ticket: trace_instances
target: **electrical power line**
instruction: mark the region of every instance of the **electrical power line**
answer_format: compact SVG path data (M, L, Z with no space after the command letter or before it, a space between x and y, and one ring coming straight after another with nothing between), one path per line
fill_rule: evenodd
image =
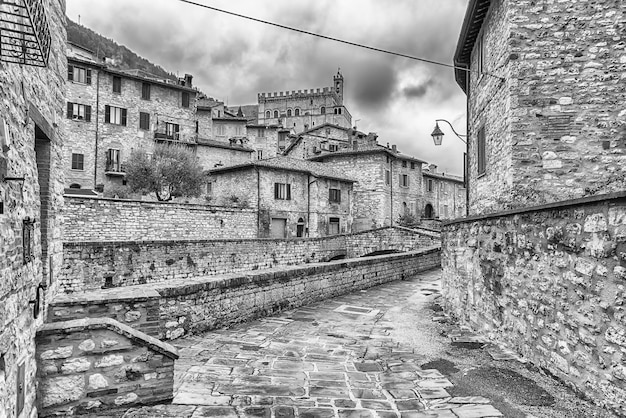
M188 0L177 0L181 2L208 9L233 16L269 25L288 30L320 38L361 48L418 61L460 70L468 72L477 72L466 68L454 65L400 53L349 41L308 31L301 29L280 24L229 11ZM483 74L502 79L504 78L488 73L483 73Z

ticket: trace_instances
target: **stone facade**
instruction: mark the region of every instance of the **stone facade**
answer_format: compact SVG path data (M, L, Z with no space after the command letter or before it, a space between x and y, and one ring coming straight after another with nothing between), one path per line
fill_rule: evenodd
M624 47L624 3L618 0L597 3L566 0L557 2L543 1L532 3L509 0L472 0L470 4L455 57L456 65L468 66L473 71L468 78L463 71L457 71L457 81L468 94L468 118L470 201L470 211L475 214L545 202L549 202L624 189L626 168L624 134L626 127L626 91L623 86L626 75L626 51ZM485 137L485 171L478 169L478 136Z
M2 105L0 118L0 417L28 417L37 415L36 388L35 333L42 324L49 303L58 288L58 274L61 263L60 221L58 213L62 204L63 182L61 149L66 136L61 120L64 113L66 62L65 0L49 2L35 2L33 8L42 7L41 14L46 22L47 28L37 19L32 30L50 40L47 62L45 67L0 62L0 101ZM4 28L13 26L5 22L17 18L6 12L26 13L20 1L14 6L3 5L0 15ZM9 50L2 50L4 59Z
M345 175L319 163L283 157L278 157L239 165L210 170L211 201L219 205L238 203L257 210L259 215L259 237L267 237L284 238L309 236L314 237L350 232L352 219L351 208L352 180Z
M63 227L63 242L90 241L126 241L202 239L257 238L257 213L249 209L207 206L201 205L90 198L66 196L63 211L64 222Z
M65 292L79 292L115 286L119 287L185 278L192 279L196 277L209 276L228 273L253 271L275 267L327 261L335 258L358 257L380 251L409 251L437 244L439 240L439 234L421 230L411 230L395 227L367 231L355 234L345 234L321 238L279 239L134 241L64 242L64 264L60 274L61 289Z
M306 159L330 152L351 148L352 138L358 134L365 135L351 128L347 128L337 125L327 124L323 124L309 129L299 134L284 151L284 155L294 158Z
M445 309L464 324L485 333L494 340L505 343L531 361L564 381L589 398L621 415L626 415L626 311L624 307L626 271L626 192L608 196L600 196L504 213L465 219L446 224L443 229L442 260Z
M37 350L40 408L39 417L81 415L98 416L121 415L124 410L132 406L171 401L173 397L174 361L179 356L175 348L128 326L100 315L96 318L79 319L46 324L37 334Z
M124 319L141 329L146 320L136 308L135 296L141 305L148 300L151 305L158 299L160 316L158 337L162 339L171 339L231 325L258 317L271 315L282 310L296 307L388 282L405 278L440 265L440 248L435 247L399 254L385 255L363 258L247 272L243 275L236 274L175 280L120 289L111 289L76 295L64 295L55 302L53 316L56 321L84 317L86 307L105 316L119 317L119 312L125 312ZM146 325L153 331L154 325Z
M426 219L453 219L462 217L466 215L466 190L463 179L458 177L437 172L437 167L431 164L428 168L423 170L423 189L424 193L423 206L421 209L421 216Z
M207 170L218 167L239 164L247 162L255 158L256 151L246 145L225 143L221 141L199 138L198 146L196 153L200 166Z
M197 142L196 106L197 91L191 88L191 76L187 76L184 82L177 84L170 80L159 80L141 72L120 71L106 65L95 56L90 56L70 44L68 51L68 87L66 113L63 122L69 134L64 153L64 167L67 179L65 185L93 190L99 185L106 187L123 184L124 164L134 150L144 150L150 154L156 142L186 143L194 147Z
M270 125L268 126L255 123L249 123L246 127L247 131L248 147L252 148L256 151L255 159L260 159L273 158L279 155L280 152L278 146L278 133L279 127Z
M334 86L315 89L282 92L264 93L258 93L258 123L264 125L279 125L298 133L320 125L327 124L339 125L345 128L351 128L351 115L343 104L344 78L339 72L333 79Z

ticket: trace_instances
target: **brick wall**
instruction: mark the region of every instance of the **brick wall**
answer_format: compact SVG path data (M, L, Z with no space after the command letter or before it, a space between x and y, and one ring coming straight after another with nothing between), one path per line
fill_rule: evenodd
M199 205L134 201L75 197L65 196L64 219L64 242L83 241L109 241L207 239L234 238L251 238L257 236L257 216L254 211L246 209L214 207Z
M159 309L158 339L171 339L208 330L227 326L261 316L270 315L282 310L304 305L361 289L404 278L440 265L440 251L438 245L424 249L405 253L335 261L246 272L242 274L224 274L211 277L196 277L192 279L180 279L131 287L123 289L109 289L74 295L61 295L55 300L48 320L63 321L97 314L117 319L140 330L156 335L152 311L157 302Z
M498 341L506 343L534 363L555 375L600 404L622 414L626 414L626 292L624 288L626 277L626 192L614 195L560 203L542 208L531 208L446 224L443 228L442 262L445 309L464 323Z
M357 257L377 251L385 250L410 251L439 243L439 235L428 231L417 231L400 228L382 228L355 234L346 234L322 238L280 239L212 240L80 242L65 242L64 247L64 263L60 281L65 292L77 292L102 288L109 277L113 286L125 286L234 272L251 271L281 266L295 265L329 260L337 256Z
M109 318L98 317L45 324L37 334L37 344L39 412L39 417L81 415L100 416L112 413L122 414L123 410L133 406L167 402L173 398L174 362L178 355L174 347Z

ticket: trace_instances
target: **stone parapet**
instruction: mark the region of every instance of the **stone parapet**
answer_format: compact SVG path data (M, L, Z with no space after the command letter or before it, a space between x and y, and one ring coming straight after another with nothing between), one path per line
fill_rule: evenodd
M442 234L442 257L445 309L463 323L483 332L493 340L507 344L535 364L551 373L591 399L621 415L626 414L626 311L624 307L626 276L626 192L567 201L474 217L444 224Z
M51 416L86 415L100 416L103 411L122 410L131 406L151 404L171 400L173 396L174 362L178 357L177 350L172 346L108 317L78 319L46 324L37 333L37 358L39 417Z

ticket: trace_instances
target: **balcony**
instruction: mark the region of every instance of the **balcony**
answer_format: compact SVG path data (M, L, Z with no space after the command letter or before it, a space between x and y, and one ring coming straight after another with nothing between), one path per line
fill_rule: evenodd
M113 163L107 163L105 167L105 174L106 176L119 177L124 177L126 174L126 166L125 164Z
M179 132L168 132L164 129L160 129L154 132L154 139L156 142L167 143L178 143L193 146L197 145L197 135L186 135Z

